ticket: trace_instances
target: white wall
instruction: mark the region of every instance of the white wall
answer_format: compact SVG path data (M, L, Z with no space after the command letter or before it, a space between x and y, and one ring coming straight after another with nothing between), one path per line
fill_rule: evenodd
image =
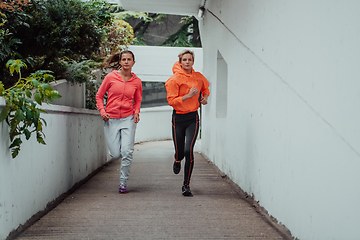
M245 191L254 196L269 213L290 229L293 235L301 239L359 239L357 230L360 225L360 193L358 184L360 180L360 109L357 105L360 101L360 73L359 68L360 44L360 1L293 1L207 0L205 18L200 24L204 55L204 75L209 78L211 95L209 101L209 105L204 107L202 141L202 151L223 171ZM218 56L223 56L227 70L227 88L223 91L224 78L217 77L217 71L224 71L222 60L217 60ZM220 117L225 111L226 117ZM224 93L228 99L223 99Z
M48 113L41 116L46 120L47 125L44 129L46 145L38 144L34 135L28 142L23 138L20 154L13 160L9 148L9 128L5 121L0 123L0 221L0 239L5 239L9 233L25 222L38 212L44 210L47 204L69 190L75 184L82 180L107 161L107 151L104 137L102 120L97 111L52 105L43 107ZM0 112L5 101L0 98Z
M98 111L54 105L45 105L44 109L49 113L41 115L46 120L47 125L44 129L46 146L38 144L34 136L27 142L24 138L20 153L14 160L8 147L10 143L9 138L9 128L5 121L0 124L0 239L5 239L8 234L23 224L35 214L45 209L47 204L66 192L77 183L85 178L95 170L107 162L109 158L103 131L103 122ZM168 106L141 109L139 122L137 128L135 142L171 139L171 120L172 108ZM6 102L0 97L0 112Z
M64 79L60 79L62 80L58 80L55 82L51 82L50 84L53 89L58 91L62 97L54 100L51 104L80 108L86 108L85 83L80 84L76 83L71 83Z
M173 75L172 68L175 62L178 61L178 54L185 49L189 49L195 53L195 57L194 68L197 71L202 71L203 67L203 57L202 48L195 48L173 47L142 46L137 46L129 46L129 50L133 52L135 56L135 64L132 69L135 74L144 82L164 82L170 78Z
M137 125L135 140L136 143L147 141L160 140L165 140L172 139L172 127L171 123L172 115L172 108L169 106L160 106L162 107L141 108L140 113L140 121Z

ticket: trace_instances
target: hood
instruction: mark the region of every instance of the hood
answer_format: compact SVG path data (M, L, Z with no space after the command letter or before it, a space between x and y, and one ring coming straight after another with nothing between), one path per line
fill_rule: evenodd
M192 76L190 75L192 74L196 71L192 68L192 73L189 74L184 71L181 66L178 60L173 66L172 70L174 74L178 73L179 74L184 75L188 77Z

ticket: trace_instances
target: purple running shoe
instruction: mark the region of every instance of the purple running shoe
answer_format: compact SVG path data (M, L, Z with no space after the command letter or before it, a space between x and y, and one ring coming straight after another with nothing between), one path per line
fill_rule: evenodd
M127 193L127 189L125 184L120 184L119 187L119 193Z

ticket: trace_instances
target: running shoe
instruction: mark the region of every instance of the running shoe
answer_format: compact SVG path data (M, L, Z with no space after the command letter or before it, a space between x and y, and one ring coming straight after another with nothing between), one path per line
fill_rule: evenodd
M184 186L186 185L182 186L182 195L185 196L191 196L192 194L189 186Z
M127 193L127 188L125 184L120 184L119 187L119 193Z
M181 168L181 162L179 161L180 162L175 161L174 160L173 169L174 174L178 174L180 172Z

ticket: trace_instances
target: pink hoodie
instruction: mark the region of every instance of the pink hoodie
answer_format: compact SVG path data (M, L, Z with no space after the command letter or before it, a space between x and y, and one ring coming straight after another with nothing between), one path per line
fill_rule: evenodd
M126 83L118 71L115 70L106 75L96 95L97 107L101 115L106 113L110 114L110 118L114 118L118 119L127 117L136 113L138 114L140 111L141 102L142 98L142 84L140 79L133 73L131 77ZM106 92L108 92L107 104L105 109L103 102L103 98Z

